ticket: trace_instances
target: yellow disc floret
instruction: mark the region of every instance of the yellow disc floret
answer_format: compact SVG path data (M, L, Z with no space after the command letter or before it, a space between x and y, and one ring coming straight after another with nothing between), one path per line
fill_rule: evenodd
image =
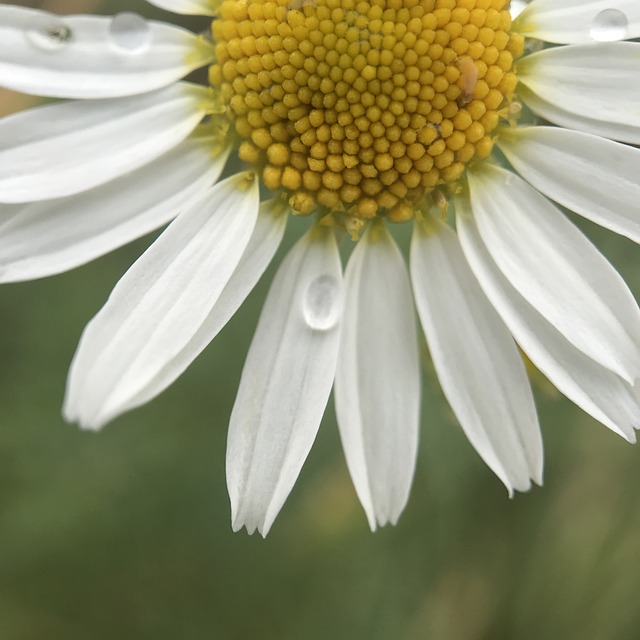
M239 140L239 157L258 168L268 189L288 191L292 207L303 214L320 206L333 211L344 211L364 220L383 213L393 220L409 220L424 196L456 183L472 158L487 158L493 147L492 135L502 111L509 106L517 80L511 70L514 58L522 54L522 38L510 34L511 19L504 0L225 0L213 25L217 61L210 69L210 84L219 93Z

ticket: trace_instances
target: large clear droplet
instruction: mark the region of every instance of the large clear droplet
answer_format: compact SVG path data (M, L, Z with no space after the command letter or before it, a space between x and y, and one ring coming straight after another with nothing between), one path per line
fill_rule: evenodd
M590 35L594 40L602 42L623 40L627 37L629 26L629 22L627 16L621 11L617 9L607 9L598 13L595 17L591 26Z
M140 16L134 13L128 12L123 12L113 17L109 28L109 32L112 43L115 47L123 51L131 53L139 53L145 50L150 43L151 35L149 24Z
M340 284L335 277L328 275L323 275L316 278L309 284L303 300L303 312L304 320L310 328L319 331L327 331L336 325L340 316L341 305Z
M28 37L34 45L41 49L52 51L61 49L69 44L73 39L73 30L63 22L53 17L50 21L28 31Z

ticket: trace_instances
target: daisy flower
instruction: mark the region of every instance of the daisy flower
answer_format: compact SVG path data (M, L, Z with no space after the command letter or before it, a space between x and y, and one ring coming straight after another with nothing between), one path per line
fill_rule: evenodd
M511 493L542 482L542 441L532 393L518 346L561 392L596 419L631 442L639 422L640 314L633 296L617 272L564 213L565 208L636 241L640 240L640 43L640 3L636 0L536 0L526 5L495 0L152 0L152 4L177 13L210 16L213 27L204 37L126 12L113 17L58 16L8 5L0 5L0 85L25 93L63 99L0 120L0 278L6 282L39 278L79 266L157 228L170 224L117 284L107 302L84 331L69 374L63 415L87 429L98 429L117 416L154 398L180 375L233 316L276 254L289 215L307 216L310 228L279 265L250 347L230 421L226 466L233 527L267 535L311 448L333 387L339 428L348 467L371 528L397 520L406 503L414 471L419 431L420 374L415 305L443 391L470 442ZM414 226L408 268L390 230L403 222ZM199 67L209 67L206 87L179 80ZM221 179L230 153L245 166L241 172ZM343 274L338 242L353 248Z

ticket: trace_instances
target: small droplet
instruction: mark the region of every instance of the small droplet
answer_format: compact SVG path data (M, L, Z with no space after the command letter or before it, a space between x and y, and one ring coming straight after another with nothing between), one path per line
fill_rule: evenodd
M309 284L303 300L303 312L304 320L310 328L319 331L326 331L335 326L339 319L341 307L340 284L334 276L323 275L316 278Z
M598 13L594 19L591 27L590 34L593 39L601 42L616 41L625 39L628 33L629 23L627 16L622 11L615 9L607 9Z
M52 21L28 32L28 36L34 45L42 49L52 51L61 49L70 43L73 39L73 32L69 26L58 20L52 20Z
M113 45L117 48L126 52L133 53L138 53L146 49L150 43L151 35L149 24L140 16L134 13L128 12L124 12L118 14L113 18L109 27L109 32Z

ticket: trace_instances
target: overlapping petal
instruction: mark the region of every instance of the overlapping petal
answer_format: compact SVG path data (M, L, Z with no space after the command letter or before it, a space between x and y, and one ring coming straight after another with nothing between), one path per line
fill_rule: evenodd
M415 467L418 439L420 392L418 348L410 283L403 258L397 246L384 226L378 225L369 229L359 241L350 258L345 275L345 302L340 351L335 383L335 404L342 442L350 473L372 530L389 522L395 524L407 501Z
M498 138L498 145L514 168L536 189L565 207L607 228L640 242L640 215L638 211L640 200L640 149L607 140L600 137L560 128L535 126L502 129Z
M553 205L536 190L514 174L497 166L485 164L468 172L472 209L480 234L492 257L510 282L531 305L577 348L603 366L616 373L632 384L640 374L640 311L628 288L618 273L578 229Z
M281 242L285 230L287 217L280 200L269 200L262 204L251 238L237 266L216 302L200 327L195 330L193 335L180 351L174 354L166 354L166 359L156 361L154 367L145 369L145 379L139 378L135 389L129 389L131 397L121 399L120 409L121 413L150 401L162 392L180 376L216 336L232 317L252 290L270 263Z
M119 281L106 304L85 329L70 370L64 411L66 419L79 422L85 428L98 429L129 406L136 394L146 386L153 375L182 351L205 321L234 272L250 239L258 211L258 183L255 177L242 174L218 183L175 220Z
M73 195L108 182L153 161L182 141L196 126L206 111L207 89L186 83L179 84L138 96L107 100L73 101L39 107L3 118L0 122L0 202L9 203L31 202Z
M459 195L456 199L456 221L461 244L468 262L492 304L499 313L517 342L535 365L558 389L585 411L630 442L636 442L634 429L640 427L640 406L638 398L632 387L615 374L600 365L577 349L532 307L510 284L490 256L480 236L467 198Z
M213 58L213 46L203 39L182 28L154 21L147 21L134 14L126 13L111 17L78 15L61 17L42 11L2 5L0 9L0 86L31 94L58 98L103 99L145 93L171 84L195 69L211 62Z
M640 101L640 43L630 42L610 42L606 43L548 48L524 57L517 65L518 80L540 99L575 116L624 126L634 130L640 128L640 113L637 106Z
M64 198L21 205L0 205L0 282L13 282L44 277L63 272L93 260L167 223L187 208L208 187L215 183L224 168L229 149L225 149L214 157L211 151L218 142L210 137L197 136L188 139L150 164L92 190Z
M343 291L341 265L333 230L316 226L298 242L283 261L270 288L245 364L230 423L227 450L227 483L231 501L233 530L239 530L244 526L250 534L257 530L265 537L292 488L315 439L334 379L339 344Z
M484 460L511 492L529 490L531 479L540 484L542 480L543 453L541 437L533 399L523 364L511 335L485 296L466 262L455 233L439 220L430 219L424 224L415 224L411 250L411 275L416 303L436 371L444 392L469 440Z
M576 114L562 105L549 102L541 98L522 84L518 91L518 95L531 110L539 116L559 126L584 132L610 139L637 145L640 144L640 127L631 126L619 123Z

